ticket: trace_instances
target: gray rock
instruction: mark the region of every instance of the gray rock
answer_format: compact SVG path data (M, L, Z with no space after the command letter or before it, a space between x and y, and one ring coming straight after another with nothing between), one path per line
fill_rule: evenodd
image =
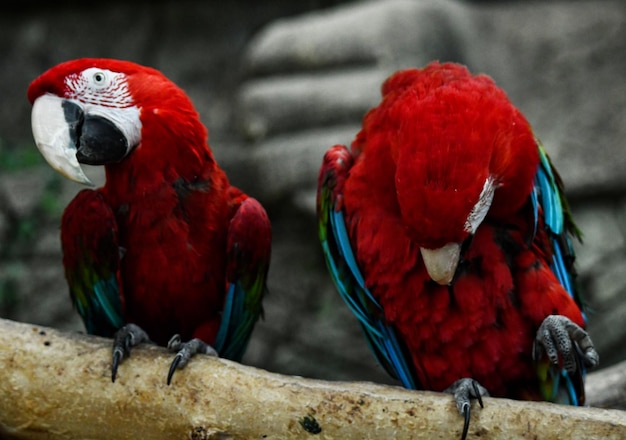
M626 136L626 91L622 78L626 63L626 8L622 2L573 2L470 4L453 1L413 1L395 0L386 2L361 2L273 23L258 34L251 43L244 62L249 78L240 90L239 105L244 135L262 144L281 146L271 139L285 131L305 132L319 127L325 129L337 123L359 123L365 112L379 101L380 82L395 69L409 66L420 67L433 59L458 61L468 64L473 71L489 74L503 87L531 122L560 171L570 194L580 196L624 188L626 159L620 140ZM263 147L258 149L257 163L272 160ZM315 175L302 173L301 181L314 185Z

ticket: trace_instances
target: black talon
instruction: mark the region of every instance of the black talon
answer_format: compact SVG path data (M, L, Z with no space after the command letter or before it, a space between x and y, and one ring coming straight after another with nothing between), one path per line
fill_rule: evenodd
M184 367L194 355L200 353L214 356L218 355L215 349L201 340L196 338L186 342L182 342L180 335L177 334L172 336L167 347L169 351L177 353L170 367L167 378L167 384L170 385L172 377L176 369L180 369Z
M167 378L167 385L169 386L174 373L178 367L183 357L182 353L178 353L175 357L170 366Z
M479 386L479 383L475 380L472 381L472 385L474 392L474 396L476 397L481 408L485 408L484 407L482 399L482 396L478 386Z
M468 403L463 403L463 409L464 423L462 435L460 440L466 440L469 428L471 412L471 405ZM484 407L482 399L482 395L479 389L479 384L476 380L472 380L471 385L474 393L472 397L476 398L481 408L485 408Z
M471 411L470 404L464 404L463 408L464 422L463 430L461 438L461 440L466 440L469 428ZM481 406L482 408L482 403Z
M130 348L144 342L151 342L146 332L138 326L134 324L127 324L121 328L115 333L114 338L112 357L111 376L112 383L113 381L114 383L117 375L118 368L124 358L130 356Z
M176 334L172 336L168 342L168 343L167 347L169 351L174 352L178 351L182 348L183 344L181 338L179 334Z
M117 347L115 347L113 351L112 370L112 374L111 379L114 384L116 377L119 364L123 356L123 352Z
M482 397L490 395L487 390L481 386L479 382L471 378L463 378L456 381L444 391L453 395L458 411L464 418L463 432L462 433L461 440L465 440L468 434L471 415L471 399L473 398L477 399L482 409L484 407Z

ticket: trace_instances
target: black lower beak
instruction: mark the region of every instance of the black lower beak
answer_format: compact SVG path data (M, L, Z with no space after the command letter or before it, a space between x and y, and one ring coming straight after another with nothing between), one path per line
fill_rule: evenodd
M69 101L63 101L64 115L70 131L70 136L77 149L76 157L79 163L91 165L102 165L121 161L127 153L129 148L127 139L115 124L106 118L95 115L86 115L78 105Z

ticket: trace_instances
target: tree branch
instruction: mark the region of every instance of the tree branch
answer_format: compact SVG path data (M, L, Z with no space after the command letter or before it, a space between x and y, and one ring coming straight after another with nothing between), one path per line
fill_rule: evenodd
M352 383L323 381L281 375L206 356L196 356L185 369L176 373L170 387L164 381L173 356L162 348L151 346L137 348L121 366L115 384L110 379L111 340L61 332L48 328L0 319L0 430L5 435L31 439L136 439L159 439L322 438L459 438L463 423L450 396L441 393L419 392L361 382ZM550 439L626 438L626 412L599 408L579 408L550 404L486 398L484 408L472 411L470 435L488 439L527 437Z

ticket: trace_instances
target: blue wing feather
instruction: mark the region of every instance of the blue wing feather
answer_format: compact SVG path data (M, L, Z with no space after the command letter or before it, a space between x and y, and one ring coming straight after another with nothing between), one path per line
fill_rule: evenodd
M534 233L536 234L540 216L543 216L543 222L547 230L551 246L552 256L550 267L561 284L569 294L578 304L585 320L586 318L574 278L573 262L575 257L571 237L576 236L580 239L580 233L572 221L559 177L542 145L538 141L538 147L540 162L535 178L535 185L531 196L534 218ZM571 374L564 370L559 370L551 365L547 366L547 362L544 358L543 365L538 365L538 371L542 384L542 391L546 400L575 405L583 404L584 398L584 387L582 380L586 372L579 358L578 363L579 373Z
M577 302L582 309L581 303L573 281L573 269L570 265L574 258L574 253L570 236L576 232L573 224L566 228L566 222L567 208L558 177L555 170L542 146L538 144L540 159L540 164L535 177L535 187L533 192L534 218L535 225L537 225L539 213L538 206L540 206L544 217L544 222L548 231L552 246L553 254L551 268L560 282L567 291Z
M338 173L348 173L346 167L349 160L337 161L330 157L331 152L345 156L350 154L344 146L335 146L325 157L325 164L322 168L318 190L318 220L319 236L323 252L330 275L341 297L359 321L372 351L381 365L406 388L417 389L418 385L405 353L393 327L386 324L383 319L382 307L368 289L353 252L346 226L343 212L334 202L333 191L339 191L336 186Z
M226 276L229 280L226 290L226 294L219 327L213 346L222 357L237 361L241 361L248 345L253 328L262 313L262 299L266 289L266 279L270 255L271 230L269 220L263 208L255 199L247 198L239 206L230 224L228 244L229 251L227 258L233 271Z
M213 347L220 353L222 353L229 330L233 324L230 323L238 321L236 316L242 312L236 313L233 312L235 301L236 303L235 294L235 284L231 283L227 291L224 307L221 318L219 331L213 344Z
M239 282L234 282L229 285L227 292L219 330L213 346L222 357L238 361L240 361L248 345L250 333L245 334L244 329L248 328L251 319L257 320L246 310L245 303L246 293Z
M111 276L107 279L103 279L96 282L93 287L94 294L90 299L90 306L92 313L101 317L114 328L118 329L124 325L124 321L122 315L122 306L120 296L119 287L115 276ZM97 329L93 319L85 319L85 321L88 333L96 333ZM85 313L80 313L84 317L88 315ZM89 329L93 326L92 330Z

